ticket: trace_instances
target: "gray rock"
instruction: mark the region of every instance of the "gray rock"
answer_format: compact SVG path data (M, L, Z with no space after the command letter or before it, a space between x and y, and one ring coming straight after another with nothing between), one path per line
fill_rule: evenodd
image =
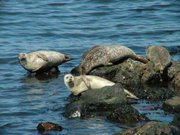
M158 65L157 64L157 69L159 66L162 68L159 68L156 72L156 68L154 68L154 64L156 63L156 59L154 59L145 64L141 62L130 59L125 60L119 64L115 63L117 65L108 66L98 67L92 70L89 74L94 75L96 75L107 79L117 83L120 83L131 92L133 93L140 98L152 100L166 99L171 97L175 94L180 96L180 62L170 62L170 58L168 52L164 50L160 52L160 56L156 55L157 56L153 56L153 52L156 53L154 52L156 51L151 51L151 58L158 57L159 57L157 61L160 65ZM167 59L163 59L161 62L159 58L163 57L163 52L167 53L166 56ZM78 74L78 67L77 67L75 68L74 68L73 72ZM160 47L156 49L161 51ZM163 73L159 72L160 70L164 72ZM161 63L164 61L166 63Z
M168 74L170 82L170 83L173 87L175 89L176 95L179 95L180 97L180 63L178 62L173 62L171 66L170 66L168 70Z
M140 114L139 112L129 105L130 106L126 105L121 105L118 109L114 110L111 114L107 116L108 120L110 120L114 122L117 122L122 124L127 123L135 123L144 121L148 121L149 119L145 116Z
M180 113L176 113L178 114L175 114L173 121L172 120L171 124L177 127L180 127Z
M75 116L82 117L86 117L94 115L100 115L98 114L105 115L107 112L108 114L110 113L115 109L119 107L123 104L126 104L128 101L126 95L123 90L124 89L121 84L116 84L116 85L108 87L105 87L101 89L93 90L88 90L82 93L78 97L74 98L71 102L66 105L65 110L65 116L70 118ZM129 102L133 102L131 101L129 101Z
M117 134L118 135L178 135L180 134L180 130L176 127L171 125L165 124L158 122L151 121L153 122L149 122L142 126L137 127L129 129Z

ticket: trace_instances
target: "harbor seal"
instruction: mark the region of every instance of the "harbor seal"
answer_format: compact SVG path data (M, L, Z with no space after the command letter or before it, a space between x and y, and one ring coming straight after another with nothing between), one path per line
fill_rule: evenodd
M162 75L166 67L168 67L171 63L171 57L167 49L161 46L155 46L149 45L148 47L147 45L146 51L146 55L148 60L153 63L153 66L155 71L161 73Z
M64 76L64 82L67 87L73 94L73 95L77 95L83 92L84 91L89 90L98 89L102 88L106 86L111 86L115 85L115 83L103 78L97 76L89 75L84 75L76 76L76 77L71 74L68 74ZM128 91L129 90L124 89L124 91L127 95L127 97L137 99L139 98L135 96L135 95Z
M20 53L18 56L19 61L22 67L28 71L32 73L36 72L37 73L52 70L50 69L56 68L58 71L58 66L63 63L68 61L72 59L68 56L64 54L55 51L51 51L39 50L41 51L37 51L28 53Z
M147 61L147 60L135 54L136 53L129 48L124 46L117 45L115 46L109 46L99 45L91 48L86 52L84 53L82 57L82 61L80 65L79 66L79 73L82 75L87 74L93 69L100 66L104 66L113 65L114 63L118 63L126 59L130 58L134 60L137 60L143 63L146 63Z

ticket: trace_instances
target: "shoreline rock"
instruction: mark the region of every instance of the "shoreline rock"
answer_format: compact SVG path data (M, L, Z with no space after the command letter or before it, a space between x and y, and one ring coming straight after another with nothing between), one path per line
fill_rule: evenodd
M60 125L50 122L41 122L43 123L39 123L37 127L38 132L42 133L50 131L62 131L63 129Z
M163 109L166 111L173 113L179 113L180 111L180 97L178 96L176 96L172 98L167 100L163 103Z
M149 122L143 125L144 126L140 126L133 128L131 128L116 134L117 135L178 135L180 134L180 130L176 127L168 124L164 124L159 122L158 122L153 121Z
M137 102L137 100L133 99L128 99L124 91L122 90L124 89L121 84L115 84L114 86L110 86L102 88L103 89L93 90L88 90L82 93L78 97L72 96L70 103L68 103L65 107L65 116L69 118L77 118L75 117L83 118L87 118L91 117L100 116L104 117L104 119L106 119L120 123L133 123L145 121L149 120L148 118L141 114L130 105Z

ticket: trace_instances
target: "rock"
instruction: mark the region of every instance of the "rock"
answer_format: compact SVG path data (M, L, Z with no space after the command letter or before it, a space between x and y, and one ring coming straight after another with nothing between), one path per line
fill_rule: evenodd
M176 96L172 98L165 101L163 105L163 109L166 111L174 113L180 113L180 96Z
M91 71L90 73L91 75L95 75L103 77L114 82L117 82L127 86L135 86L145 84L158 84L164 80L161 75L161 74L157 72L153 69L153 65L150 61L146 64L144 64L140 62L129 59L127 60L124 61L124 62L117 65L102 67L97 68Z
M145 125L129 129L117 134L118 135L178 135L180 134L180 130L176 127L171 125L165 124L158 122L151 121L151 122L146 123Z
M168 88L168 85L167 87L165 83L165 87L164 84L160 84L158 85L153 85L155 86L149 85L142 85L144 86L136 87L136 86L132 88L132 87L126 89L128 89L138 97L141 99L145 99L153 101L157 101L172 98L170 97L174 96L174 92L172 88Z
M37 127L37 130L41 133L48 131L61 131L63 129L60 125L50 122L42 122L44 123L39 123Z
M176 74L180 72L180 62L177 62L173 61L172 64L168 69L168 75L170 79L173 79Z
M134 123L139 122L146 121L150 120L145 116L140 114L139 112L129 105L130 106L125 105L121 105L119 108L114 111L109 115L107 116L108 120L109 120L123 124L126 123Z
M140 78L141 74L140 72L142 67L144 68L142 63L137 61L134 61L130 59L129 59L117 65L102 67L96 68L96 69L91 71L90 74L95 75L97 75L105 78L114 82L120 83L126 85L136 85L141 83L141 82Z
M168 76L171 84L175 90L176 94L180 96L180 63L178 62L173 62L171 66L169 67L168 72Z
M70 118L73 117L77 116L82 117L86 117L94 115L98 115L99 111L103 115L112 111L117 108L122 104L126 104L128 101L125 93L123 90L124 88L119 84L115 84L114 86L110 86L95 90L88 90L82 93L81 94L79 97L73 99L70 103L66 105L65 110L65 116Z
M169 98L173 96L175 92L174 92L173 88L169 88L168 85L167 81L164 81L168 79L166 78L161 78L164 77L154 71L153 67L150 63L146 64L143 64L137 61L134 61L130 59L128 59L122 63L117 65L105 67L101 67L97 68L91 72L89 73L93 75L99 75L97 76L103 77L114 82L116 82L120 83L131 92L137 96L137 97L150 100L156 100L165 99Z
M166 84L167 88L170 83L173 87L172 88L176 90L177 91L175 91L177 95L180 95L180 62L178 62L170 61L170 57L169 54L165 48L161 47L154 47L150 52L152 53L148 53L148 57L152 60L145 64L131 59L130 58L125 60L120 63L115 63L111 66L96 67L96 68L92 70L89 74L92 75L96 75L107 79L117 83L121 83L125 88L132 88L137 87L141 89L141 86L145 85L149 85L149 87L161 84L163 85ZM76 67L72 72L76 74L78 74L79 67ZM156 51L159 50L158 54ZM165 54L165 58L163 54ZM155 54L155 55L152 54L156 53ZM155 58L158 57L158 59ZM162 62L161 60L162 57Z
M177 93L175 94L180 96L180 72L178 72L175 76L173 80L173 82L175 87L174 88L176 92Z
M177 127L180 127L180 113L176 113L178 114L175 114L173 121L172 120L171 124Z
M141 71L142 73L141 79L140 77L142 83L151 84L159 84L157 83L162 82L162 78L159 72L155 71L154 67L152 62L151 61L149 62L145 65L144 64L144 69Z

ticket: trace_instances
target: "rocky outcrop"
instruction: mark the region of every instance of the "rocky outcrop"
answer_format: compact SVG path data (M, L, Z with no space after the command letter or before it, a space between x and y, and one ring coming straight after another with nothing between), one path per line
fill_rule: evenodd
M141 93L140 96L143 95L142 98L147 99L159 100L163 99L167 99L171 97L175 94L178 95L180 92L179 93L180 85L180 63L178 62L170 61L170 56L168 56L168 60L161 61L167 54L168 51L164 48L163 52L160 48L163 48L161 47L157 47L155 48L161 52L154 54L152 53L157 51L153 51L147 55L150 55L153 59L153 61L150 60L145 64L141 62L134 60L130 58L125 60L118 63L114 63L114 64L110 66L106 66L98 67L92 70L89 74L94 75L96 75L107 79L117 83L121 83L125 88L128 88L132 90L134 90L130 92L139 91L135 94ZM78 74L78 67L77 67L72 70L75 74ZM157 67L161 69L161 71L157 70Z
M150 51L148 54L150 58L147 63L143 63L130 58L116 63L110 66L97 67L87 74L99 76L105 78L114 82L122 84L122 86L141 99L156 100L164 100L180 95L180 62L176 62L172 61L169 54L166 49L162 50L160 48L162 47L155 47L157 51ZM77 108L74 110L78 110L76 113L80 110L85 114L95 112L95 116L100 110L100 114L106 116L107 119L114 122L123 123L132 123L143 122L149 119L142 115L128 104L128 100L122 96L119 98L120 94L116 93L109 96L105 95L110 91L104 91L103 90L99 93L90 93L93 91L86 92L81 95L78 100L72 102L66 106L68 109L66 110L72 110L70 108ZM172 125L167 124L163 124L159 122L150 122L142 126L130 129L119 134L125 135L126 134L131 135L137 134L146 135L157 134L155 135L166 134L179 134L179 129L177 128L179 125L179 99L178 97L165 101L163 108L167 111L177 113L174 118ZM75 74L79 75L79 67L76 67L71 71ZM112 87L110 92L112 91L116 91L116 89ZM167 59L163 59L165 55ZM124 99L120 101L116 99ZM108 102L112 100L114 102ZM158 51L161 52L156 53Z
M170 82L170 83L173 87L175 89L176 95L179 95L180 97L180 63L178 62L173 62L171 66L169 67L168 71L168 75Z
M164 124L159 122L157 122L152 121L145 124L146 125L141 126L126 130L122 132L117 134L118 135L178 135L180 134L180 130L176 127L168 124Z
M77 96L73 96L69 99L71 100L70 103L66 105L65 109L65 113L66 117L88 117L90 114L94 115L93 112L97 114L99 113L97 112L102 112L106 113L106 111L111 111L115 109L122 104L126 104L128 101L125 93L123 90L124 88L119 84L115 84L117 85L105 87L101 89L92 90L88 90L84 92Z
M148 121L149 120L146 116L142 115L136 110L132 107L127 105L121 105L119 108L114 110L111 114L107 116L108 120L110 120L114 122L117 122L122 124L127 123L135 123L144 121Z
M121 123L132 123L149 120L144 116L142 115L137 111L129 104L133 104L137 101L134 99L128 99L125 92L124 91L122 85L118 84L115 85L110 87L105 87L101 89L93 90L89 90L82 93L77 97L70 95L73 96L69 99L71 99L70 103L67 104L65 108L65 116L69 118L78 117L85 118L97 116L103 116L109 120Z

